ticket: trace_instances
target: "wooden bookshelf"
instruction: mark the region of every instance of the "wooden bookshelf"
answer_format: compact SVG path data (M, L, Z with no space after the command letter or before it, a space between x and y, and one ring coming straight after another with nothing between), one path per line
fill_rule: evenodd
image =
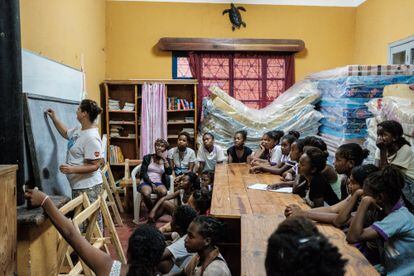
M136 159L139 153L139 131L140 131L138 119L140 116L141 111L140 96L140 88L137 84L119 83L110 83L104 82L104 105L105 115L102 119L103 132L107 134L108 140L107 151L108 161L112 168L114 174L116 178L122 177L123 169L123 162L110 162L110 146L118 146L120 149L124 158ZM109 104L109 99L119 101L119 107L121 110L111 110ZM121 136L111 137L111 128L120 126L119 135ZM135 105L133 111L123 110L126 102L130 103ZM129 137L130 134L136 137Z
M193 138L189 142L189 147L196 149L197 125L197 91L195 83L179 83L175 84L166 84L167 102L167 121L168 135L167 137L171 147L175 147L177 144L178 134L186 128L192 137ZM177 109L177 103L174 104L176 108L172 109L172 100L169 101L168 98L180 101L180 109ZM192 118L192 120L185 120L186 117Z
M172 148L176 146L178 133L185 128L191 129L194 134L189 146L195 149L196 144L195 139L197 136L197 84L195 80L171 80L149 79L138 79L134 80L108 80L104 82L104 95L102 103L105 112L102 118L102 131L107 134L108 140L108 147L107 149L108 163L110 154L109 147L113 145L119 146L125 159L139 159L141 105L142 99L142 85L146 82L163 82L166 86L166 100L169 97L176 97L193 103L194 108L188 108L184 110L167 110L167 120L168 140ZM110 163L114 173L117 177L123 177L123 162ZM109 110L109 99L118 100L121 110ZM123 127L120 133L120 137L111 137L111 127L115 126ZM135 111L130 111L122 110L126 102L135 104ZM186 121L186 117L194 118L194 120ZM128 134L135 134L135 137L128 137Z

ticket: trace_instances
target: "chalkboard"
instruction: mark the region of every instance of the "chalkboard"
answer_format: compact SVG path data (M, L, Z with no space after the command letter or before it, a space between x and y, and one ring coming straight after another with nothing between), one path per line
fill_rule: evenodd
M76 69L31 52L27 50L22 49L22 81L23 91L27 93L54 97L56 96L63 99L78 101L82 98L84 75L80 70Z
M76 118L76 112L79 102L50 97L24 93L24 98L25 127L29 149L31 163L33 170L35 184L45 192L50 195L62 195L71 197L71 189L68 181L65 175L60 172L59 165L66 163L67 144L67 140L61 136L55 127L51 119L44 112L49 108L54 109L58 118L64 124L69 128L77 127L79 124Z

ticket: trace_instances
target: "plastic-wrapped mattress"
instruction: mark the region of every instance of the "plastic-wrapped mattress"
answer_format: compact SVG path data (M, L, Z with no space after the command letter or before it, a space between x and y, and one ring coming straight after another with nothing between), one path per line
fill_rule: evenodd
M210 88L212 93L210 97L204 98L203 103L203 120L200 126L200 135L206 132L210 132L214 133L216 143L226 148L232 145L234 133L239 130L245 130L249 133L246 145L254 149L257 147L263 134L270 130L282 130L286 132L290 130L295 130L300 132L302 136L316 135L320 124L319 122L322 117L321 113L314 109L314 105L319 99L319 92L316 87L316 83L309 80L304 80L296 84L286 91L268 106L260 110L249 108L241 102L233 98L219 88L215 87ZM202 138L199 136L199 144Z
M310 75L308 78L317 83L317 87L321 94L321 100L317 107L325 118L321 120L320 135L324 138L331 152L335 151L340 144L358 141L360 144L367 138L368 132L366 120L373 116L372 111L368 109L367 104L370 100L382 98L385 86L392 84L407 84L414 83L414 66L359 66L353 65L325 71ZM389 110L390 114L395 110Z

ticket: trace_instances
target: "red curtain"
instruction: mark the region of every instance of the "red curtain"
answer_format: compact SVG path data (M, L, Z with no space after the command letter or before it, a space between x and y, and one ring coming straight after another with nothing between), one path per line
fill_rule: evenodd
M202 101L203 98L210 95L209 86L216 85L228 93L233 97L243 102L250 107L259 109L265 107L286 90L294 84L294 54L258 53L231 53L189 52L189 62L192 75L198 80L198 109L201 113Z

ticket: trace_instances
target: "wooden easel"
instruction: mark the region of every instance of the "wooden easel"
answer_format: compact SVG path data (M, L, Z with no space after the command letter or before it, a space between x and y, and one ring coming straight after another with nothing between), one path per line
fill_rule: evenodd
M104 190L97 200L91 204L87 195L84 193L71 201L61 208L60 211L65 214L72 211L74 212L74 217L72 220L75 226L80 233L79 225L83 224L83 222L88 221L88 226L85 232L85 237L92 245L98 249L104 247L108 255L110 253L106 244L112 243L116 250L118 257L122 263L126 263L126 259L106 202L107 196L107 192ZM58 261L58 267L57 271L61 272L63 267L64 261L68 263L70 270L67 274L58 274L61 275L72 275L79 274L83 271L84 275L94 275L90 269L81 259L75 266L72 262L70 255L73 251L73 250L62 237L59 242L57 255ZM109 232L111 237L103 237L102 233L98 226L97 219L100 210L102 213L104 224Z
M106 190L108 196L108 200L107 205L111 208L115 218L116 223L120 226L124 225L123 224L120 214L120 212L124 212L122 205L122 203L119 196L119 192L116 186L115 185L115 181L110 168L109 164L106 164L101 170L101 172L103 180L103 189Z

